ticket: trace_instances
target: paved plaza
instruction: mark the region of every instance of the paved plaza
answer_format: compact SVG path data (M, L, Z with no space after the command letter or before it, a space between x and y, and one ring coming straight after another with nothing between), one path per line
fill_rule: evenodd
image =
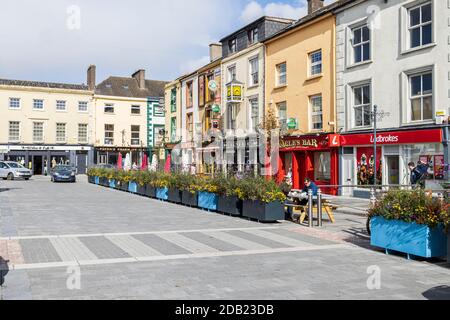
M339 199L341 208L336 214L337 223L333 225L326 221L324 227L311 229L288 222L264 224L149 199L89 184L82 176L77 184L52 184L47 178L37 177L30 181L0 181L0 262L2 270L1 299L283 299L450 299L450 268L442 261L408 261L401 255L387 256L382 251L371 248L365 230L365 218L357 212L368 203L363 200ZM370 286L374 270L379 270L380 288ZM79 270L79 288L70 285L77 270Z

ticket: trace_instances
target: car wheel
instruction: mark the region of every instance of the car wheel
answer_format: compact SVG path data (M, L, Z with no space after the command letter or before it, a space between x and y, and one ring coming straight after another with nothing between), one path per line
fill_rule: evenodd
M30 178L25 178L26 181L30 180Z
M14 180L14 177L13 173L8 173L7 178L7 180Z

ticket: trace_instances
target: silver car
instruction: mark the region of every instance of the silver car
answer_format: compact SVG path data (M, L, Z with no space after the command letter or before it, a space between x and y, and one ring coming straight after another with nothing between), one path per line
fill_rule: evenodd
M8 161L0 161L0 178L11 180L17 179L20 178L27 180L31 178L32 174L31 170L28 169L22 166L20 163Z

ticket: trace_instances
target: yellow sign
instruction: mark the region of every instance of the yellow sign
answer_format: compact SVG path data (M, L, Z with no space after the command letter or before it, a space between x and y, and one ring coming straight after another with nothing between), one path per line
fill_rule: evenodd
M296 140L293 140L281 141L280 146L281 149L295 148L306 147L310 147L317 148L319 147L318 142L316 139L300 139Z
M234 97L241 97L242 93L242 87L240 86L233 86L233 93Z
M228 102L242 102L242 93L243 89L242 85L238 84L231 84L227 86L227 98Z

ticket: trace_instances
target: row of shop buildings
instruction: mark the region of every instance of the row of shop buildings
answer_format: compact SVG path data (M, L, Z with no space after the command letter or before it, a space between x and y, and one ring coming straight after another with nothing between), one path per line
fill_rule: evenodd
M165 92L167 142L165 148L179 166L193 168L199 173L210 174L217 166L224 170L244 171L249 169L261 174L266 158L259 145L252 145L252 137L275 121L280 136L278 153L272 156L272 163L277 162L277 172L270 172L280 181L291 176L294 188L300 188L304 178L309 177L323 186L350 186L346 188L327 188L328 192L354 195L360 191L353 186L377 185L406 185L410 183L408 163L421 161L429 164L429 184L436 184L449 180L448 164L450 160L449 137L450 85L450 66L448 61L450 28L447 21L450 11L450 4L446 1L430 0L339 0L327 6L320 0L308 0L308 14L298 20L263 17L223 38L219 43L210 45L211 63L166 85ZM374 163L374 105L378 106L377 121L377 164ZM225 147L235 136L234 149Z
M87 84L70 84L0 79L0 160L8 160L20 162L31 169L36 176L49 171L54 164L69 164L75 167L80 174L86 173L87 168L95 164L116 164L120 152L123 156L130 154L133 163L140 167L145 154L150 155L156 146L161 143L160 131L164 128L164 110L160 103L166 82L145 79L145 70L139 70L130 77L109 77L100 83L96 84L96 68L93 64L87 70Z

